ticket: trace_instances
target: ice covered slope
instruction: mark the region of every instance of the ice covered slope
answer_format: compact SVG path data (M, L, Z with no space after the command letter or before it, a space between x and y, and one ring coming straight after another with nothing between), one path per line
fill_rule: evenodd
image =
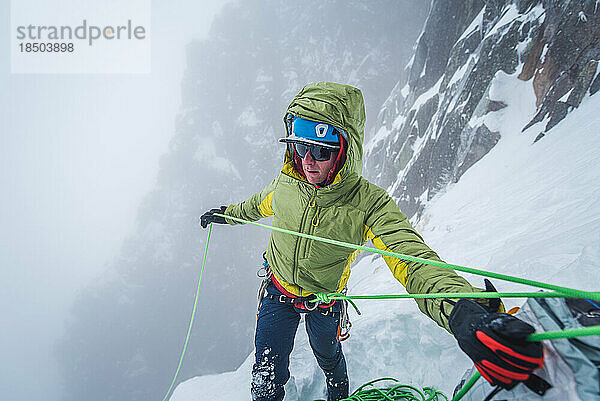
M570 114L535 145L530 145L538 132L534 127L522 134L519 129L535 114L535 98L530 84L499 72L494 79L490 93L492 99L504 101L509 107L487 115L485 124L501 132L501 141L484 158L465 173L461 180L431 202L418 225L427 242L447 261L588 290L597 290L600 277L600 96L586 97L579 108ZM352 389L373 378L387 376L397 377L407 384L436 386L449 394L470 362L457 347L453 338L420 313L413 301L361 301L363 316L354 316L352 337L344 343ZM222 400L248 400L252 355L237 371L218 375L198 377L179 384L171 401ZM292 378L288 384L287 400L312 400L324 396L324 378L315 364L302 325L299 330L291 363ZM380 258L368 257L356 265L350 284L350 292L355 294L394 293L403 291ZM496 281L499 290L510 290L523 287ZM481 278L469 276L472 283L481 285ZM507 301L509 306L519 301Z

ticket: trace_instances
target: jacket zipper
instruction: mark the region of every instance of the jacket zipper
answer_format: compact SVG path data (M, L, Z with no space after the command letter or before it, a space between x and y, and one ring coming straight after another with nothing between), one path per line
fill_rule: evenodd
M298 276L299 254L301 249L301 245L308 240L302 237L299 237L294 250L294 262L292 268L294 282L297 286L298 280ZM305 209L301 221L299 230L302 234L306 221L309 210L316 206L316 198L317 190L316 187Z

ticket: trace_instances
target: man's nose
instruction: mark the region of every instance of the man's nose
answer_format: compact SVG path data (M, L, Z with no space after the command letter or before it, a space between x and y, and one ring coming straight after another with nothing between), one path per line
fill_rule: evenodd
M311 151L307 151L307 152L304 158L304 163L309 164L314 164L315 162L315 161L312 156L310 152Z

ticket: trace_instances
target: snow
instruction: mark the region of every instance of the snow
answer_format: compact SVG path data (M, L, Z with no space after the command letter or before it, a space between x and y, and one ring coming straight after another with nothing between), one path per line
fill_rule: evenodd
M539 131L533 127L521 134L521 129L535 114L535 98L531 84L500 72L494 77L490 89L490 98L504 102L509 106L486 116L485 122L491 130L499 130L502 138L488 154L465 173L458 182L431 200L417 226L428 244L449 262L585 290L596 290L600 279L600 139L595 127L600 126L600 96L586 96L580 105L536 143L532 144ZM372 379L380 377L396 377L404 383L421 387L431 385L449 394L471 362L460 350L451 336L421 313L413 301L360 301L361 317L351 312L353 326L350 339L343 343L352 389ZM253 354L236 371L191 379L179 384L170 401L217 400L248 400ZM316 364L301 323L290 362L291 379L286 387L286 401L324 399L324 377ZM379 256L366 256L356 263L349 284L349 294L380 294L405 292ZM496 279L495 284L500 291L527 290L532 289ZM482 278L465 275L475 285L482 286ZM519 305L523 300L504 300L508 307Z
M482 21L483 23L483 18L485 11L485 5L476 17L475 17L469 27L465 30L461 36L456 42L457 43L458 43L468 36L474 31L477 29L481 29Z
M413 151L413 154L416 154L418 152L420 152L427 142L427 136L423 133L421 133L421 135L417 137L411 147Z
M458 69L456 71L448 83L447 87L450 88L457 82L462 79L469 65L469 61L472 59L470 57L469 60Z
M548 44L545 44L542 50L542 52L540 56L540 62L543 64L545 61L546 54L548 50L549 47Z
M473 66L477 63L479 59L479 53L475 53L470 55L469 59L455 72L450 80L447 85L448 88L450 88L457 82L461 80L464 76L467 69L472 70Z
M398 115L394 120L392 123L392 129L399 130L405 122L407 117L402 114L398 114Z
M413 55L410 59L406 66L405 67L406 71L407 70L411 68L413 64L415 59L415 55L413 53Z
M542 3L538 3L531 11L524 15L524 19L522 18L520 19L524 21L524 22L536 20L540 19L539 24L543 23L545 19L545 10Z
M490 31L486 34L484 40L496 33L502 28L510 24L515 20L521 16L519 13L517 5L511 3L504 12L502 16L498 22L494 25Z
M410 89L410 87L408 83L401 89L401 94L403 98L406 98L408 96Z
M568 99L570 95L574 88L573 88L570 90L557 101L563 102L566 102Z
M600 96L585 98L582 104L533 146L533 140L539 132L533 127L521 134L520 129L535 114L534 99L529 82L524 83L501 72L495 79L490 92L490 98L503 100L510 106L491 115L495 116L485 120L490 130L499 130L502 138L489 154L464 174L460 181L427 208L420 227L423 235L432 244L440 243L438 249L444 257L457 263L499 271L509 274L593 291L600 279L598 268L600 261L600 188L598 184L600 177L600 137L593 135L600 118L595 112L600 106ZM503 287L508 290L519 288L515 284L503 283Z
M417 98L411 108L411 110L417 110L423 105L431 98L438 94L443 78L443 76L438 79L435 85L428 90Z
M545 11L542 4L538 4L530 11L526 14L519 14L518 7L514 4L510 4L506 9L500 19L485 36L484 40L497 33L503 28L507 28L511 26L514 21L526 22L536 20L542 18L539 22L541 24L545 18Z
M364 147L365 153L368 153L372 152L375 147L389 135L389 131L387 130L385 126L381 126L375 135Z

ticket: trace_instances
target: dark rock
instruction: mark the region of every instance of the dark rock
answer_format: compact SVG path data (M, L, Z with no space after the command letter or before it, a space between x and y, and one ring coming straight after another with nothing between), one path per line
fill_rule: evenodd
M487 126L483 125L478 127L468 152L464 160L460 165L453 182L458 182L458 181L465 171L477 162L491 150L497 143L500 139L500 133L490 131Z
M532 8L539 3L539 0L517 0L515 3L517 4L519 11L520 14L524 14Z
M501 101L491 100L489 100L487 108L485 114L492 112L498 111L507 107L507 106L508 105Z
M534 143L535 143L541 139L545 136L545 133L541 132L543 133L538 134L534 140L533 144Z
M573 88L575 77L568 71L559 76L554 83L550 90L547 94L545 98L546 104L552 103L558 101Z
M597 61L600 56L599 42L600 32L600 13L596 13L593 5L583 1L571 1L568 7L562 3L548 3L547 18L543 25L544 29L537 34L535 47L543 48L542 43L548 47L544 60L537 62L533 84L537 99L537 103L540 107L535 117L525 126L524 130L548 117L547 131L558 124L566 115L570 108L578 107L588 89L592 92L593 81L597 68ZM520 76L527 79L536 60L535 53L533 49ZM580 21L579 11L584 11L587 17L587 22ZM560 101L566 93L570 93L566 101Z
M532 126L536 124L541 122L546 114L546 110L547 109L543 108L542 109L538 111L534 117L529 123L524 126L521 132L524 132Z
M521 42L525 40L527 38L531 28L531 23L532 22L528 21L526 23L522 25L520 32L520 34L519 41Z
M548 123L545 128L546 133L548 131L562 120L567 114L570 106L566 102L558 101L553 106L550 110L550 119Z
M590 95L594 95L600 88L600 74L598 74L590 86L590 87L589 91Z
M416 116L417 125L419 129L419 136L422 137L430 123L432 117L438 108L439 99L439 95L437 94L431 98L421 107L419 109Z
M572 90L567 100L568 104L573 107L578 107L586 93L592 82L596 73L598 62L597 60L589 60L586 66L581 71L576 80Z
M456 41L465 29L484 6L484 0L464 0L460 1L448 0L439 0L433 2L426 24L417 44L415 55L408 82L417 95L423 93L425 89L434 85L445 72L450 52Z
M539 64L541 55L544 47L546 43L544 37L543 33L545 29L545 23L543 23L540 28L540 29L536 34L532 44L526 56L524 66L523 64L522 70L518 77L520 79L524 81L530 80L534 75Z

